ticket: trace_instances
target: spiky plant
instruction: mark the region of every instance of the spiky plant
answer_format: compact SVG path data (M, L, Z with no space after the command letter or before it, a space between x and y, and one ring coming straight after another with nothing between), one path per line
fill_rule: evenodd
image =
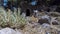
M26 19L20 15L20 11L19 10L17 14L16 12L13 13L9 10L7 13L4 9L3 11L0 11L0 26L4 27L8 27L15 28L13 27L19 28L25 25L26 23Z

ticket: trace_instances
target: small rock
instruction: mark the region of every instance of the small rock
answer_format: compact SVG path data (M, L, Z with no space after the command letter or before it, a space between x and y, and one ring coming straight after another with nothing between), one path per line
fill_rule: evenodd
M40 19L39 18L38 23L43 24L44 23L48 23L49 25L49 21L46 19Z
M41 19L38 20L38 23L43 24L43 23L47 23L50 24L51 18L47 15L43 16L42 15Z
M39 10L34 10L34 13L37 13L38 11Z
M22 17L25 17L27 15L24 13L22 13Z
M59 25L58 21L53 21L52 24L55 25Z
M46 34L51 34L48 32L46 32Z
M50 28L50 25L45 23L41 25L43 26L41 27L46 28Z
M10 28L5 28L1 30L0 29L0 34L22 34L22 33L14 30Z
M52 17L51 21L52 25L59 25L59 22L56 17Z
M58 34L60 34L60 31L58 31Z
M45 19L46 19L50 20L50 16L46 15L45 15L40 18Z

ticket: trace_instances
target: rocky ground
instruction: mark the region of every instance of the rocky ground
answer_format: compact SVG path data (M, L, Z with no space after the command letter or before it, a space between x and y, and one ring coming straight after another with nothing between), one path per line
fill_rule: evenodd
M58 12L51 12L47 13L43 12L38 12L37 14L39 15L35 17L34 16L28 17L26 17L27 22L25 26L24 24L24 28L23 26L20 28L9 28L11 27L0 28L0 34L60 34L60 13ZM3 8L0 8L0 11L3 11ZM18 25L17 23L16 27Z

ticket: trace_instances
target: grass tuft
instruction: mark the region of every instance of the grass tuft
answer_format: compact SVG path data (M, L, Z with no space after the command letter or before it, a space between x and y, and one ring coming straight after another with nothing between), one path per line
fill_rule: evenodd
M7 13L4 9L3 11L0 11L0 26L4 27L8 27L15 28L13 27L19 28L25 25L27 21L26 20L25 18L20 15L20 11L18 11L18 15L16 12L12 13L13 12L9 10Z

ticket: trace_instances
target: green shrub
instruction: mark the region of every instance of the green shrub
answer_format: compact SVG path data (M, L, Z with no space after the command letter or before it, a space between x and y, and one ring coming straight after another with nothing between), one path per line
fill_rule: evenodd
M8 27L15 28L13 27L19 28L25 25L26 23L26 19L20 15L20 11L18 11L18 15L16 12L12 13L11 11L5 12L7 11L0 11L0 26L4 27Z

